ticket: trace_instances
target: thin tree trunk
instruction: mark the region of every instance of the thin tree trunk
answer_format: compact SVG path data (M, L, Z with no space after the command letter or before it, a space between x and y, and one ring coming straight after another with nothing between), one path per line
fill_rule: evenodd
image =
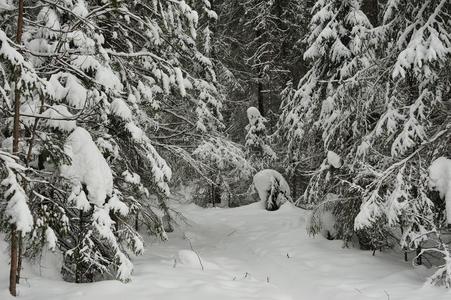
M215 186L212 182L211 187L211 202L213 207L215 207Z
M417 265L422 265L422 256L420 255L422 250L421 246L418 246L418 248L416 250L417 257L416 261Z
M12 223L11 228L11 237L10 246L11 250L10 257L11 260L10 265L10 284L9 289L12 296L16 296L16 286L18 282L18 241L17 237L21 235L16 229L16 225ZM17 88L17 84L18 80L16 80L15 97L15 103L14 101L15 109L14 115L13 136L13 147L12 151L14 155L17 155L19 151L20 125L20 93Z
M23 23L24 7L24 0L19 0L18 7L18 19L17 24L16 39L16 43L20 44L21 42L23 30L23 26L24 22Z
M16 283L18 284L20 283L22 264L23 246L23 240L21 236L19 234L18 239L18 251L17 266L17 270Z
M135 218L135 229L138 233L139 229L139 212L137 212Z
M263 85L259 78L258 85L257 96L258 108L262 116L265 116L265 109L263 99Z
M39 121L39 118L35 118L35 119L31 133L27 154L25 161L26 168L27 167L29 167L30 162L32 158L32 151L33 149L37 126ZM18 244L18 259L17 278L16 283L20 283L21 272L22 268L23 243L22 237L19 237ZM41 100L41 105L39 113L42 114L44 110L44 102L45 101ZM28 189L27 188L27 182L24 182L24 190Z
M75 255L75 283L81 283L81 266L80 249L78 246ZM82 231L83 225L83 210L80 210L79 213L79 225L80 231L78 235L78 239L77 243L79 247L82 239L83 231L83 229Z
M18 251L17 246L17 235L16 226L12 224L11 229L11 242L10 257L11 261L10 264L10 278L9 289L10 293L13 297L17 295L16 289L17 268Z
M10 275L10 284L9 288L11 295L15 296L17 295L16 286L18 282L18 257L19 255L18 238L21 239L21 233L16 230L16 226L12 224L11 229L11 252ZM16 78L15 90L14 113L13 138L13 147L12 151L14 155L18 155L19 151L20 125L20 92L17 86L18 86L19 78ZM16 30L16 43L20 45L22 37L23 27L24 0L19 0L18 7L17 32Z

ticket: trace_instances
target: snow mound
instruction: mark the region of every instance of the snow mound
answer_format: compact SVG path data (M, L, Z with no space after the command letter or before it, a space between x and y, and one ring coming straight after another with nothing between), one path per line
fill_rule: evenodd
M201 267L201 262L202 260L194 251L190 250L179 250L178 253L178 259L180 263L187 266L196 267Z
M61 167L61 172L63 176L73 181L75 185L81 183L86 185L88 192L88 198L90 202L99 206L103 205L107 196L112 194L113 184L113 180L112 173L105 159L93 141L91 135L84 128L77 127L68 137L64 147L66 153L71 159L71 165L65 165Z
M290 189L288 184L282 175L278 172L274 170L270 169L265 169L255 174L253 181L254 187L258 194L261 201L264 205L267 210L276 210L286 201L291 199L290 194Z
M433 161L429 169L429 187L433 190L435 190L439 192L441 198L446 200L446 208L448 224L451 224L451 159L440 157Z
M257 120L261 117L261 113L259 111L256 107L249 107L247 110L247 116L250 124L254 124L256 121Z
M198 268L203 270L207 270L219 269L219 268L216 264L208 262L201 257L200 255L193 251L188 249L181 249L183 250L179 250L177 256L177 260L181 265L192 268Z

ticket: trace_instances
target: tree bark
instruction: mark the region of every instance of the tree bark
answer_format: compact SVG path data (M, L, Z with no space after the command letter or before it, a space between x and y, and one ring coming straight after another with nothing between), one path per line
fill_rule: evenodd
M10 293L12 296L16 296L17 294L16 290L17 270L18 251L17 246L17 235L16 226L12 224L11 229L11 239L10 260L11 258L10 267L10 278L9 289Z
M138 233L139 229L139 212L136 212L135 221L135 229Z
M421 246L418 246L418 248L416 250L417 257L416 260L417 265L422 265L422 258L421 253L422 249Z
M260 79L261 78L259 78L257 90L257 98L258 108L260 112L261 116L265 117L265 110L263 98L263 85Z
M16 39L16 43L20 44L21 42L23 31L23 27L24 21L23 23L24 7L24 0L19 0L18 5L18 19L17 24Z
M292 198L293 202L296 202L297 198L297 182L296 169L293 170L292 179Z
M18 281L18 237L20 238L21 234L17 230L14 223L11 227L11 247L10 260L11 258L10 267L10 277L9 290L12 296L17 296L16 286ZM13 147L12 151L14 155L18 155L19 151L20 125L20 91L17 86L18 86L19 79L17 76L15 86L14 109L13 141ZM18 17L17 22L16 41L20 45L23 31L23 20L24 4L24 0L19 0L18 7Z
M16 283L18 284L20 283L22 264L23 246L23 240L21 236L19 234L18 239L18 250L17 257L18 255L17 262L17 270Z

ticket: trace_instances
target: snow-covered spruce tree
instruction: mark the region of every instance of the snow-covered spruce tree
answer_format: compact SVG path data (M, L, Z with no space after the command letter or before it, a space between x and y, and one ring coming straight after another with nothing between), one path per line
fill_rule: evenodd
M247 123L245 112L250 105L256 106L264 117L272 124L274 120L280 103L279 91L285 82L303 72L303 66L297 46L297 42L305 31L309 10L305 8L309 5L305 2L287 0L277 1L268 1L253 0L249 1L211 1L219 16L218 22L213 27L214 35L212 41L212 55L218 68L218 77L224 86L228 101L225 102L224 116L227 124L235 124L227 131L234 140L244 140L244 133L242 129Z
M359 234L360 242L373 248L392 244L386 237L390 236L407 250L416 249L426 240L434 238L443 218L443 206L432 197L427 186L427 170L433 158L448 153L450 132L447 102L449 95L449 50L449 24L444 20L450 4L445 1L388 1L384 6L384 16L373 29L358 7L358 1L319 1L316 7L317 12L313 18L311 47L305 55L316 57L311 70L301 81L298 89L285 104L288 109L283 114L280 124L287 129L287 135L290 147L305 144L301 149L305 160L314 152L328 153L332 150L343 158L345 164L336 169L325 156L312 160L312 168L316 169L302 200L308 203L321 201L325 192L338 194L334 201L327 201L320 205L334 212L343 239L350 238L355 231ZM346 6L354 13L346 15ZM350 24L354 24L351 31L346 31ZM340 24L338 33L333 27Z
M368 34L372 26L365 14L361 11L359 1L341 1L328 0L317 2L313 9L313 16L310 23L310 32L307 38L309 47L303 57L312 61L311 68L300 81L296 91L291 91L289 85L284 93L283 110L278 124L280 129L284 133L288 146L289 159L295 164L301 163L314 172L301 200L305 204L313 204L321 202L327 193L344 194L347 190L346 201L335 202L333 209L348 220L342 223L341 234L347 241L353 234L353 215L357 215L358 204L355 192L340 184L332 175L343 172L328 162L326 155L330 150L345 158L352 145L353 139L357 136L367 110L366 103L359 97L362 84L356 79L362 71L370 67L374 56L374 51L368 41ZM352 174L345 174L345 179L352 178Z
M428 188L428 168L434 158L449 154L449 144L450 134L448 101L450 93L450 54L449 50L451 26L446 20L450 5L448 1L387 1L382 25L375 30L375 38L380 44L384 58L379 67L387 73L379 79L384 83L384 95L377 100L383 108L370 131L366 133L357 149L357 155L363 158L365 170L371 169L377 176L366 188L364 202L355 224L357 228L369 228L379 219L387 219L390 227L400 227L403 233L399 240L404 249L417 249L422 246L423 241L430 240L437 243L441 253L447 252L439 233L444 223L444 206L440 200L433 196ZM442 268L433 281L449 285L449 274Z
M0 137L0 191L1 195L0 206L0 230L7 232L10 242L10 276L9 288L11 295L16 296L17 292L16 287L20 277L21 252L22 238L31 231L34 223L29 206L25 186L29 183L29 179L26 175L26 168L19 159L20 151L24 144L20 139L21 135L21 119L20 115L21 103L25 99L32 99L45 94L43 81L36 73L33 67L19 52L16 45L9 37L15 36L16 41L20 40L23 32L23 1L19 1L18 18L9 18L8 14L14 13L15 9L10 3L3 3L0 12L0 20L4 26L0 31L0 92L1 96L0 109L0 119L3 125ZM4 134L11 135L5 140ZM16 26L11 25L16 21Z
M22 98L23 130L28 142L20 155L38 179L28 187L36 225L27 243L35 246L33 252L47 242L52 249L58 248L64 255L63 273L66 280L81 282L101 279L100 274L109 274L125 281L130 279L132 268L126 248L139 255L143 249L142 241L136 230L142 223L154 233L165 239L165 234L155 210L161 209L169 215L164 199L169 193L168 183L172 171L153 145L157 145L171 155L187 154L180 145L195 140L209 130L215 130L221 126L221 103L211 62L197 48L198 13L183 1L148 4L140 1L104 2L74 1L40 3L26 8L27 19L22 50L39 74L46 79L45 86L46 97ZM207 15L214 19L214 13L208 11L208 2L201 2ZM11 133L7 128L3 128L7 139Z
M219 137L211 137L202 142L193 153L203 164L201 172L207 176L199 180L203 181L199 185L203 191L200 196L205 199L203 204L210 203L214 206L217 204L225 206L237 206L246 202L250 202L245 191L249 185L249 180L256 171L245 157L245 154L241 146L232 142Z
M266 167L266 168L270 167L272 161L277 159L276 153L272 150L271 146L269 145L270 141L269 137L267 136L266 127L267 120L260 114L259 110L255 107L249 107L247 110L247 115L249 123L246 127L247 135L246 133L245 142L246 154L251 163L255 168L260 170Z

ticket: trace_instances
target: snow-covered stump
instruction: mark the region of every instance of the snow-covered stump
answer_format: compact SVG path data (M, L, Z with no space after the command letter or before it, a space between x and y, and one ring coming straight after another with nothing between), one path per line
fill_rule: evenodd
M440 157L433 161L429 169L429 186L431 189L439 192L440 198L445 200L446 208L446 214L448 227L451 227L451 159Z
M278 172L274 170L270 169L265 169L255 174L253 178L253 185L259 196L260 200L263 204L266 210L273 211L279 209L282 204L291 199L290 190L289 186L284 177Z

